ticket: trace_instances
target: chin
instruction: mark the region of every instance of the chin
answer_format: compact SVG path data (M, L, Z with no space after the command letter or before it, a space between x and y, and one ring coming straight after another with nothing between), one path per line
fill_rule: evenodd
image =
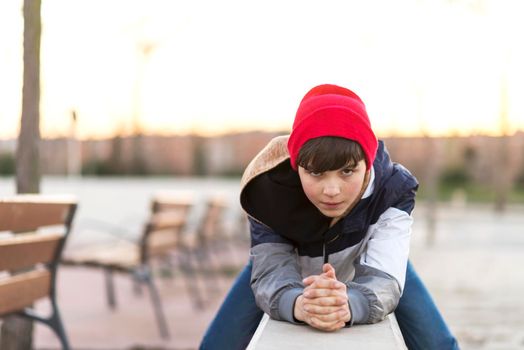
M331 218L336 218L341 216L342 214L343 216L343 212L339 211L329 211L321 210L321 213L325 216Z

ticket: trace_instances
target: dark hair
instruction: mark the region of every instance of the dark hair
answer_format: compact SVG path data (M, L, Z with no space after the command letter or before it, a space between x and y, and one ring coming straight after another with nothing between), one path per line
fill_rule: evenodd
M365 159L365 155L361 147L358 142L344 138L329 136L314 138L307 141L300 149L297 159L297 165L302 167L310 171L321 172L335 170L345 167L355 167L359 161Z

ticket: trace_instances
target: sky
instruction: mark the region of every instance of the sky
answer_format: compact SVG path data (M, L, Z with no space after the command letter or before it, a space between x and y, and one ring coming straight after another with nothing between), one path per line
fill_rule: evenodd
M76 135L81 138L106 138L118 133L129 134L136 128L147 134L196 134L209 135L250 130L289 130L300 99L313 85L333 83L352 89L364 100L373 126L379 136L501 134L501 113L510 133L524 129L524 101L519 94L524 88L524 45L520 35L524 30L520 15L524 6L520 0L323 0L267 0L263 1L223 0L162 1L157 0L42 0L41 95L41 132L44 137L59 137L71 134L72 110L77 114ZM0 138L17 137L21 112L23 21L21 0L0 1Z

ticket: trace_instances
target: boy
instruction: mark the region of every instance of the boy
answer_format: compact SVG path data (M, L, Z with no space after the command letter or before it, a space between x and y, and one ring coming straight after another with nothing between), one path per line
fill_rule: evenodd
M246 169L241 184L241 205L249 216L252 244L249 264L239 277L201 343L201 349L234 349L246 346L264 310L273 318L294 323L305 323L320 330L333 331L355 324L379 322L399 305L406 305L397 316L408 347L430 349L455 349L457 345L426 291L408 262L409 243L415 194L418 185L415 178L402 166L391 162L383 143L378 142L372 130L364 104L353 91L334 85L321 85L309 90L300 103L290 136L274 138L255 158ZM399 304L400 296L411 298Z

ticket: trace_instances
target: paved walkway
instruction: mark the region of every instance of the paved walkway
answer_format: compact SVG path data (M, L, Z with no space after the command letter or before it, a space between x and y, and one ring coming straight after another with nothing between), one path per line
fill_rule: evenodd
M439 209L436 242L431 248L426 245L425 208L420 205L416 210L411 256L416 268L428 286L441 310L458 339L463 349L524 349L524 274L521 269L524 262L524 207L514 208L503 215L496 214L488 207L481 206L469 207L447 205ZM160 289L164 302L172 338L169 342L160 340L147 292L142 296L134 296L130 281L122 276L116 278L119 309L113 312L106 307L103 285L103 275L99 272L79 268L63 267L59 277L59 301L72 345L76 349L195 349L204 331L217 308L232 279L222 279L221 293L214 297L205 311L193 311L182 279L161 280ZM35 349L58 349L55 337L44 327L38 325L36 332Z
M147 290L141 295L134 295L131 280L125 275L115 275L115 282L118 308L111 312L106 303L103 275L101 271L79 267L68 267L62 267L59 277L59 303L67 330L73 349L195 349L209 322L218 308L224 294L232 282L232 278L220 278L220 293L209 296L205 310L194 310L183 279L177 275L172 279L159 278L159 290L161 294L171 336L168 341L160 338L152 307ZM55 336L46 326L37 325L35 333L35 349L60 349ZM37 306L43 310L48 307L43 303Z
M416 268L431 291L447 321L457 337L463 349L524 349L524 275L522 268L524 261L524 206L511 208L502 214L494 212L491 206L470 206L466 207L450 205L439 209L435 246L427 247L424 233L425 220L419 220L415 226L412 242L411 258ZM415 214L423 219L423 210Z

